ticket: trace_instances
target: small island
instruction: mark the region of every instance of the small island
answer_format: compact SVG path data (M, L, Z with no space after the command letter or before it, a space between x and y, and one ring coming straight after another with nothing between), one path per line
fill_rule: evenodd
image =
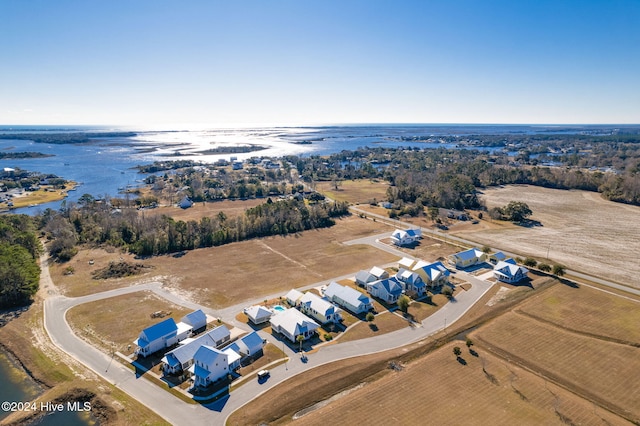
M36 158L40 158L53 157L53 154L48 154L37 152L0 152L0 160L5 159L17 159Z

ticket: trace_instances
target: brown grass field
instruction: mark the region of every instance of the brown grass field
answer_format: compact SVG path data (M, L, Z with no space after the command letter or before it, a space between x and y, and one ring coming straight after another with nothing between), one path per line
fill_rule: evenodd
M560 285L534 296L519 308L517 312L522 312L537 319L549 322L565 329L606 339L613 339L640 347L640 298L631 300L613 295L584 286L578 289L562 285Z
M371 323L364 321L358 323L344 333L337 341L337 343L363 339L376 336L398 330L408 326L408 322L393 313L385 312L385 313L376 315L375 320Z
M486 189L482 197L488 207L504 206L510 201L522 201L527 203L533 212L532 219L539 221L544 226L522 227L504 222L495 223L487 229L468 227L464 230L452 231L462 236L484 244L544 260L548 251L551 261L563 264L571 269L581 271L639 288L640 264L637 260L637 255L640 251L640 227L636 225L640 220L640 207L605 201L599 194L590 192L557 190L531 186L512 185L507 187Z
M192 310L170 303L151 292L143 291L79 305L70 309L67 313L67 319L76 334L91 342L95 346L99 347L110 354L113 349L127 355L131 354L135 348L132 342L143 329L172 316L176 322ZM171 314L162 318L151 318L150 314L157 311L171 312Z
M577 333L566 331L559 327L513 312L504 315L472 334L472 338L479 341L481 347L485 347L503 357L561 384L565 387L618 413L635 422L640 421L640 387L633 385L640 382L640 348L611 342ZM585 316L578 308L567 316L576 324ZM602 321L607 321L606 316Z
M395 256L366 245L347 246L341 242L391 230L387 225L352 216L338 220L335 226L319 230L312 230L294 235L251 240L213 248L193 250L180 257L168 255L139 260L115 250L113 254L101 249L84 249L68 263L52 265L51 272L53 280L69 296L77 296L129 285L137 281L159 280L201 304L217 308L268 295L320 281L397 260ZM91 280L90 272L108 265L109 261L117 261L121 258L131 262L139 262L152 267L145 274L121 279ZM68 265L75 269L73 275L63 275ZM94 264L89 266L89 260L94 260Z
M198 221L203 217L213 217L218 215L221 211L228 217L234 217L243 214L245 210L265 203L267 199L248 199L246 200L226 200L213 202L199 203L194 203L192 207L185 209L174 206L163 206L153 209L144 210L146 215L166 215L178 220L186 221L193 220Z
M328 418L339 416L340 424L361 424L382 425L395 424L410 425L423 424L446 425L499 425L516 424L520 425L563 424L560 416L574 424L629 424L619 417L601 409L595 409L591 403L520 368L506 363L502 360L481 350L478 357L470 355L463 342L451 343L396 372L391 372L375 382L367 384L345 396L296 420L293 424L316 425L325 425ZM451 349L456 345L463 347L462 357L466 365L456 361Z
M361 180L345 180L340 183L337 192L331 182L317 182L316 190L322 193L328 197L337 201L347 201L354 204L367 203L374 198L378 201L386 200L386 192L389 185L386 181L377 180L359 179Z

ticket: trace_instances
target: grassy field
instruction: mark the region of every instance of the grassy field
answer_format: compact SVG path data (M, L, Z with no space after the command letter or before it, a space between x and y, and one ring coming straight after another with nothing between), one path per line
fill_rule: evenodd
M374 383L367 384L330 404L299 418L294 424L315 425L324 425L329 417L334 418L338 415L342 424L369 424L376 425L399 424L477 425L498 424L538 425L543 424L563 424L560 416L574 424L626 424L623 419L603 410L595 410L591 403L574 395L559 387L547 383L542 379L518 367L504 363L501 359L480 351L479 356L473 356L464 348L462 356L463 362L458 362L452 352L455 343L451 343L417 362L406 365L401 371L389 373ZM465 347L462 342L457 342L458 346Z
M149 291L133 293L102 300L87 303L74 307L67 312L67 319L76 334L90 341L93 345L101 348L108 353L115 350L127 355L132 353L136 346L131 343L143 329L169 317L173 317L176 322L192 310L169 303ZM171 312L171 314L162 318L151 318L151 314L158 311Z
M639 287L640 264L637 260L637 255L640 251L640 227L635 226L640 217L640 207L605 201L599 194L585 191L570 191L515 185L502 188L487 189L482 196L488 207L503 206L512 200L526 202L533 211L532 219L539 221L543 225L528 228L505 223L501 223L490 226L469 227L452 232L484 244L544 260L548 256L552 262L562 263L571 269L578 270L635 287Z
M559 327L516 313L507 313L471 335L473 339L479 341L481 346L485 346L505 359L513 361L572 390L577 394L585 396L616 412L621 413L636 422L640 421L640 388L630 384L640 383L640 348L611 342L577 333L567 331ZM575 325L585 316L578 308L567 316ZM606 322L607 318L603 315L602 321Z
M346 201L353 204L368 203L375 198L378 202L386 200L386 192L389 184L384 181L362 179L358 180L346 180L341 182L337 191L331 182L317 182L316 190L337 201Z
M203 217L213 217L222 212L229 218L244 214L245 210L256 206L265 203L267 199L249 199L245 200L227 200L214 202L198 203L194 203L192 207L185 209L174 206L163 206L153 209L149 209L145 210L145 214L150 215L166 215L178 220L186 221L193 220L199 221Z
M374 322L360 322L355 325L344 333L337 341L338 343L362 339L376 336L398 330L407 327L409 322L392 313L386 312L386 313L376 315Z
M613 295L584 286L578 289L567 286L561 285L533 297L517 310L537 319L553 323L565 329L606 339L612 339L634 345L640 346L640 299L631 300Z
M340 242L391 230L385 225L353 216L338 220L336 226L319 230L313 230L294 235L251 240L213 248L193 250L180 257L168 255L139 260L118 251L108 252L101 249L83 250L69 262L51 267L52 279L70 296L89 294L131 284L136 281L156 279L188 298L204 305L218 308L276 293L327 279L396 260L395 256L366 245L347 246ZM95 281L91 279L90 271L107 266L110 261L117 261L121 258L131 262L140 262L153 268L143 275L119 279ZM70 266L74 268L74 275L65 275L65 270ZM90 260L94 261L93 265L89 265Z

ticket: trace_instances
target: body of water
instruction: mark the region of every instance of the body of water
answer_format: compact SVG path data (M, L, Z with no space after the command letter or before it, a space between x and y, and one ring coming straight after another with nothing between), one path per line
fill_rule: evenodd
M437 137L488 134L527 134L556 132L560 133L607 132L607 126L581 126L451 125L361 125L355 126L297 127L278 128L142 131L133 130L137 135L130 137L114 137L100 138L89 144L51 144L12 139L10 134L81 132L103 132L114 129L60 126L54 127L22 126L14 127L0 126L0 151L9 152L31 151L54 155L46 158L12 159L0 160L0 168L8 167L53 174L80 184L75 191L69 193L68 201L76 201L85 192L99 198L105 195L118 196L122 188L139 185L146 176L136 171L135 166L161 160L185 159L211 163L221 159L229 160L233 156L240 160L255 156L278 157L289 155L327 155L345 150L355 150L362 147L381 147L458 148L456 143L440 143ZM212 154L211 149L232 146L254 146L260 150L235 154ZM54 202L30 208L17 209L13 212L32 214L46 208L58 209L62 202ZM474 149L493 152L501 147L474 147Z
M5 353L0 351L0 387L0 402L25 402L30 401L39 395L42 391L41 387L25 372L21 366ZM11 413L4 410L0 410L0 422Z

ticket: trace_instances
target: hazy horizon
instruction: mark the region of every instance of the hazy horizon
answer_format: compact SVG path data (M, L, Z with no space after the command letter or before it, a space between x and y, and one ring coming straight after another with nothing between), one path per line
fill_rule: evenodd
M317 126L344 123L524 124L640 124L640 56L635 54L640 43L640 1L559 1L456 0L451 2L362 0L313 2L244 0L235 2L199 0L178 3L164 0L93 2L62 0L58 1L0 1L0 54L3 58L0 69L0 123L19 125L53 124L182 127L202 123L209 127Z

